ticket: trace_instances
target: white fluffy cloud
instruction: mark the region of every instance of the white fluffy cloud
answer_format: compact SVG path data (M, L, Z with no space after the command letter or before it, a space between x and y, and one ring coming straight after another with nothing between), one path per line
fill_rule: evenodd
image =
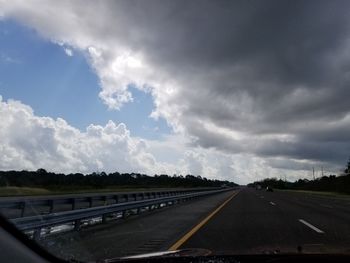
M35 115L31 107L15 100L3 101L0 95L0 117L2 124L0 130L0 170L21 169L35 170L39 168L44 168L50 171L63 172L88 172L101 171L112 172L116 171L123 172L137 172L151 174L192 174L205 176L209 178L232 179L246 183L244 170L237 167L231 169L238 169L239 173L230 169L224 170L232 164L232 159L221 153L210 150L200 149L195 149L186 146L185 139L175 136L170 136L161 141L148 141L131 136L130 132L123 123L117 124L110 120L105 126L90 124L83 133L59 117L55 120L49 117L40 117Z
M2 124L0 130L0 154L1 158L0 169L37 169L41 167L51 170L61 172L70 172L113 171L118 170L122 172L133 171L151 172L157 169L153 156L147 152L147 146L145 142L140 139L132 138L129 132L123 123L117 124L110 120L105 126L93 125L88 126L85 132L81 132L77 129L71 126L64 120L60 118L55 120L49 117L41 117L35 116L32 109L18 101L10 100L8 102L4 101L0 101L0 117Z

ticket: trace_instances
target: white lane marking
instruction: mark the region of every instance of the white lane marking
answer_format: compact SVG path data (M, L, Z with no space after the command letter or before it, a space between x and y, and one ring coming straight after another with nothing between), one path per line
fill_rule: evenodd
M270 202L271 205L275 206L276 204L274 202Z
M300 222L304 224L318 233L323 233L325 232L316 227L306 221L302 219L299 219Z
M326 205L320 204L320 206L332 209L333 207L329 205Z

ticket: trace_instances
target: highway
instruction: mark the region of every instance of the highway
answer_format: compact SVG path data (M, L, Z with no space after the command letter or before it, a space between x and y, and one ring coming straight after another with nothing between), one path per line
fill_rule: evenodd
M243 190L206 224L179 247L184 248L199 247L208 249L218 254L229 254L271 253L275 252L290 253L297 252L298 245L305 253L325 253L350 252L350 199L342 199L299 193L277 191L273 192L258 191L250 189Z
M47 237L41 241L42 245L54 253L66 258L76 257L82 260L92 260L168 250L191 248L201 248L209 250L213 254L240 254L295 253L299 252L310 253L350 253L350 198L342 198L284 191L267 192L263 190L257 190L246 188L203 198L172 207L167 208L141 216L135 216L119 222L112 222L87 228L77 232L70 232L56 236Z

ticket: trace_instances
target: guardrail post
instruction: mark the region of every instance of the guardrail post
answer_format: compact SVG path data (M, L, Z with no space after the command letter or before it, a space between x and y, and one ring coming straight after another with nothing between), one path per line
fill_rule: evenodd
M41 237L41 228L38 228L34 230L33 237L34 240L39 240Z
M122 218L125 219L126 217L126 212L128 211L125 210L123 211L122 212Z
M133 194L134 200L135 201L137 201L137 194Z
M26 204L27 203L23 202L20 204L21 212L21 217L24 217L25 212Z
M49 200L49 213L52 213L54 209L54 201L53 200Z
M106 206L108 204L107 201L107 197L105 196L103 196L103 200L104 204L102 205Z
M102 217L102 223L106 223L107 219L107 214L103 214Z
M115 195L114 198L116 205L119 201L118 195Z
M75 220L74 223L74 230L80 230L81 224L81 220L77 219L79 220Z
M75 198L72 198L71 200L72 206L72 210L75 210L76 208L76 202Z
M88 199L90 209L93 205L93 201L92 197L89 197Z

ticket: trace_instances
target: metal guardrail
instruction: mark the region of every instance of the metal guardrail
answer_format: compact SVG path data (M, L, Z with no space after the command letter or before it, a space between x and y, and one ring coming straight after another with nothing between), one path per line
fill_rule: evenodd
M83 195L69 195L69 197L63 196L53 196L44 198L40 197L18 197L19 200L0 200L0 209L20 209L20 217L24 217L28 207L47 207L47 213L53 213L55 209L53 209L59 205L70 205L70 209L73 210L79 208L79 204L88 204L88 207L94 207L94 204L103 202L103 205L109 205L112 203L116 204L118 203L148 199L152 199L157 198L168 196L173 196L186 193L190 193L204 191L208 190L208 188L189 188L191 189L178 190L162 191L128 192L123 192L93 195L89 194Z
M11 222L15 224L17 228L23 231L34 230L34 239L40 238L42 228L70 223L74 222L74 229L80 229L81 221L87 219L102 217L102 222L106 222L106 216L116 213L122 212L124 217L126 211L135 210L135 208L138 212L143 208L147 208L151 211L152 206L161 207L161 204L170 205L186 200L198 197L210 195L231 190L229 187L225 189L205 191L174 196L164 197L152 199L120 203L112 205L81 209L56 213L18 218L10 220Z

